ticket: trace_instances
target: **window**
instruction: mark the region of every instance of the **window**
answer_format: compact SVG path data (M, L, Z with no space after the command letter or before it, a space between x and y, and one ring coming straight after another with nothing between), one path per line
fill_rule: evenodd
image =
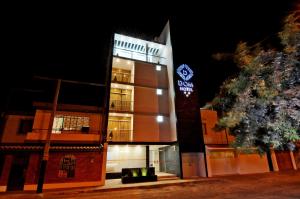
M119 82L130 83L131 81L131 72L132 71L118 68L113 68L112 71L112 75L111 80L114 82ZM132 62L127 62L127 64L129 64ZM118 60L120 59L116 59ZM119 61L115 61L117 62Z
M157 122L159 123L163 122L163 116L159 115L158 117L157 115Z
M110 101L110 110L119 111L124 111L128 112L132 111L133 103L131 100L132 100L132 91L129 89L123 89L115 88L111 88Z
M33 121L33 119L21 119L19 127L18 134L27 134L27 133L32 131Z
M131 137L132 130L131 117L112 116L110 116L108 122L108 140L111 141L130 141Z
M156 69L157 71L161 71L161 66L160 65L156 65Z
M59 168L58 177L63 178L74 178L75 176L76 159L74 155L70 154L66 154L61 158Z
M89 117L70 116L60 115L55 116L53 123L52 132L53 133L61 133L62 129L64 131L80 131L84 129L84 132L87 132L86 127L89 127Z
M157 95L162 95L162 89L157 89L156 92Z

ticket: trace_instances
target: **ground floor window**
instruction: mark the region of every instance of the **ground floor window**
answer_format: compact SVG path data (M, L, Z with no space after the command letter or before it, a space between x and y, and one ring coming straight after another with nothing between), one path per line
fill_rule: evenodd
M180 174L180 169L179 150L177 145L109 145L108 147L106 169L106 173L111 174L121 173L122 168L133 168L154 167L156 173L170 173L179 176Z

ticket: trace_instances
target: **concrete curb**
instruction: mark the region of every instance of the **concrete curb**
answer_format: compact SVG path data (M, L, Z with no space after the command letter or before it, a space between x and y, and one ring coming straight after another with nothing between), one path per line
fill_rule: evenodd
M149 189L154 188L171 186L178 185L186 185L190 184L199 183L222 181L223 180L217 179L206 178L204 179L197 179L187 180L177 181L171 182L169 181L165 183L155 184L149 184L143 185L145 184L138 185L138 183L136 183L137 186L122 187L118 187L104 188L103 187L97 188L90 188L84 189L86 188L79 189L73 190L75 189L63 190L53 190L45 191L44 194L47 195L58 195L77 194L83 193L102 192L106 192L119 191L133 189Z

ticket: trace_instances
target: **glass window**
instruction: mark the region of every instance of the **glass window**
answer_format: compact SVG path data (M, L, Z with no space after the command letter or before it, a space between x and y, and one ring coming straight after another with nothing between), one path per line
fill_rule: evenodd
M61 115L55 116L53 123L52 132L53 133L60 133L63 131L80 131L84 128L82 127L89 127L89 117L70 116Z

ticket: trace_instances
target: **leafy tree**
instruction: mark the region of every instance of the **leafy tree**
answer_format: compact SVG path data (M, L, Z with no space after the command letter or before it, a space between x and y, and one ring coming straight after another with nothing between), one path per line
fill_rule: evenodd
M229 128L231 133L236 137L233 146L237 147L246 148L256 146L261 153L268 151L271 146L277 149L286 149L293 150L295 147L295 142L300 140L300 64L299 60L300 50L300 25L297 18L297 13L295 12L286 17L284 28L279 34L284 50L278 51L272 49L268 50L263 50L259 47L253 50L244 42L239 42L233 59L240 69L239 73L236 77L226 80L221 87L218 96L214 98L212 105L218 112L221 117L217 126L219 128Z

